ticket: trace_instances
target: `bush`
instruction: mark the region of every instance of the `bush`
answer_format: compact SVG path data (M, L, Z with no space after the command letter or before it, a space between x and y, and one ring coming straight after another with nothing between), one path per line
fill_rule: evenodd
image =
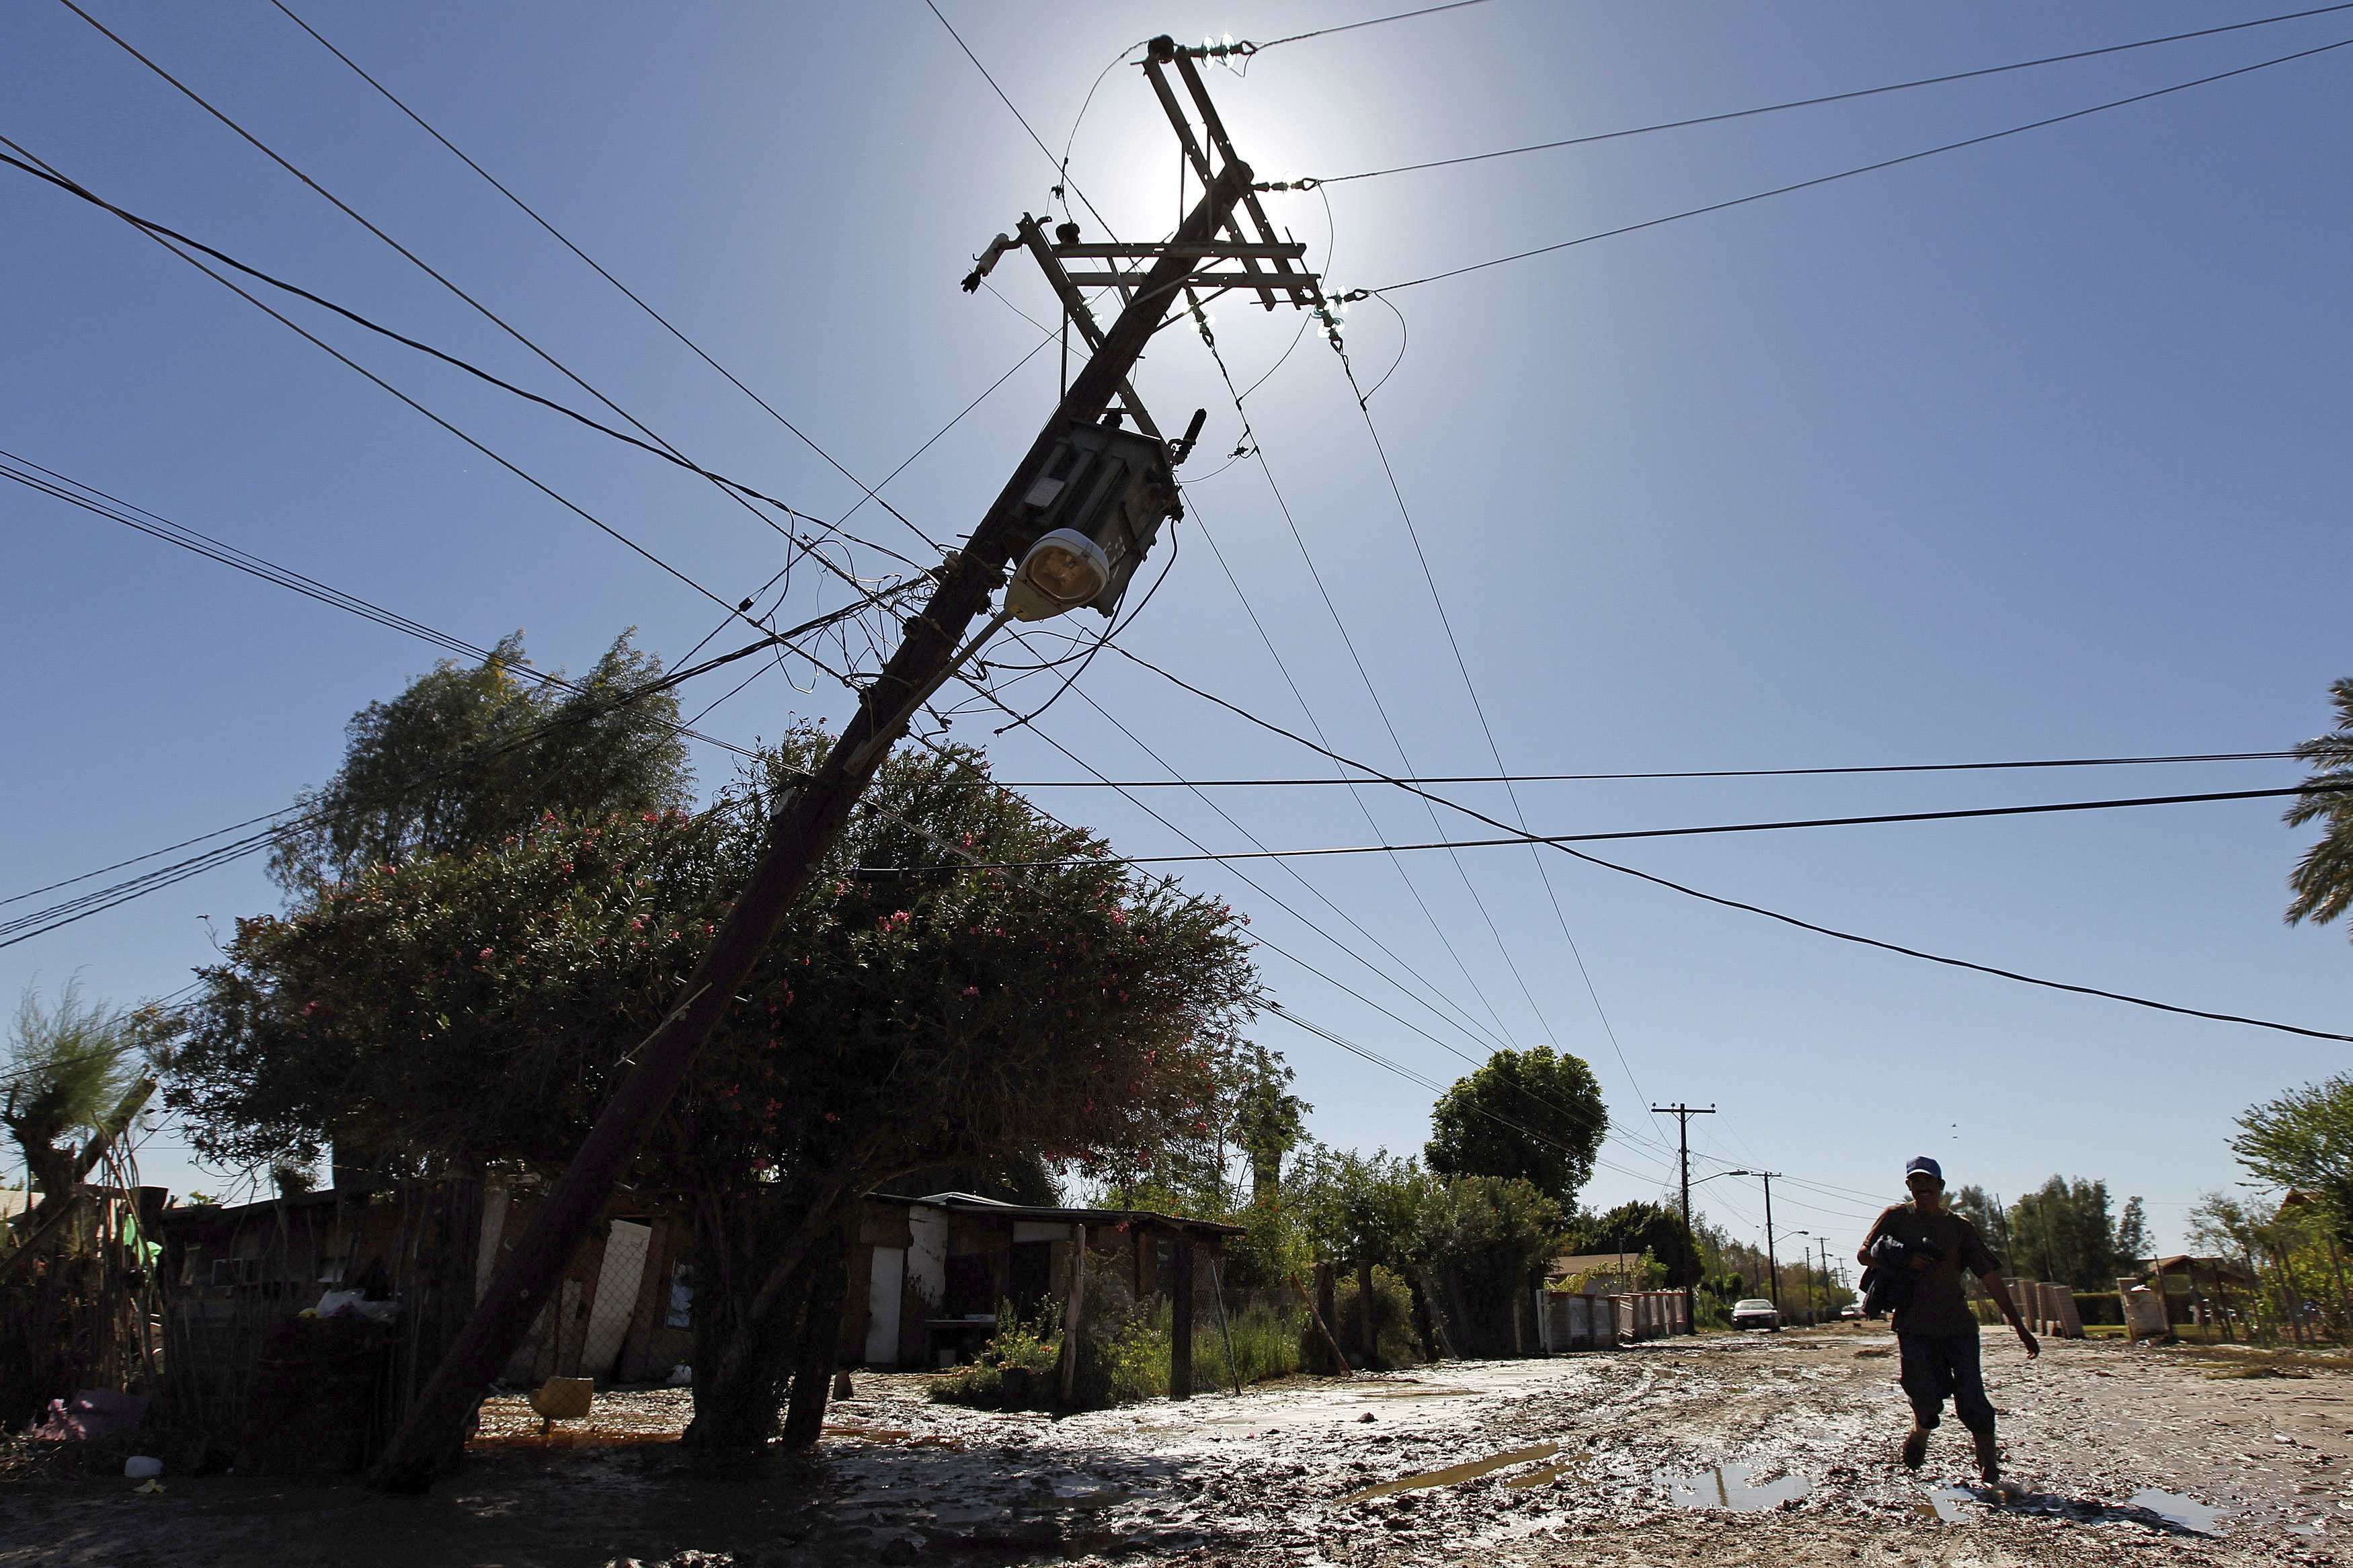
M973 1363L934 1380L929 1391L932 1399L994 1409L1048 1409L1053 1407L1059 1395L1060 1340L1048 1337L1045 1319L1035 1327L1023 1321L1008 1305L1000 1305L996 1331Z
M1377 1266L1374 1270L1374 1322L1377 1356L1380 1366L1392 1368L1421 1363L1424 1359L1413 1320L1411 1290L1406 1280L1387 1268ZM1335 1299L1335 1316L1329 1327L1354 1361L1360 1353L1357 1278L1352 1271L1341 1279ZM1303 1310L1294 1348L1311 1360L1328 1360L1328 1353L1308 1344L1314 1331Z
M1252 1299L1237 1310L1229 1310L1226 1331L1219 1331L1214 1302L1196 1310L1195 1379L1197 1390L1232 1387L1237 1381L1247 1385L1293 1375L1302 1371L1301 1352L1303 1335L1311 1332L1303 1308ZM1232 1340L1232 1359L1228 1360L1226 1340L1228 1331Z

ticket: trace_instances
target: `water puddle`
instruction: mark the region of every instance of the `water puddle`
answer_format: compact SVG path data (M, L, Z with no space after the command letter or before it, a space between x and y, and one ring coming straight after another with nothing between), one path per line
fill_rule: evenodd
M1580 1454L1547 1464L1533 1471L1507 1479L1504 1484L1508 1489L1524 1489L1546 1484L1577 1468L1584 1456Z
M1454 1485L1514 1465L1552 1458L1559 1452L1558 1445L1548 1442L1440 1469L1411 1475L1353 1492L1335 1500L1342 1505L1398 1493Z
M2126 1506L2153 1513L2178 1526L2203 1534L2213 1534L2225 1510L2184 1495L2152 1488L2143 1488L2126 1499Z
M1977 1493L1961 1486L1943 1486L1927 1489L1926 1500L1920 1505L1922 1510L1944 1523L1957 1523L1966 1517L1965 1510L1968 1505L1985 1500Z
M1806 1495L1812 1482L1803 1475L1787 1474L1769 1480L1751 1481L1751 1476L1762 1467L1740 1461L1730 1461L1691 1472L1657 1471L1652 1476L1677 1506L1688 1509L1719 1509L1741 1511L1770 1510Z

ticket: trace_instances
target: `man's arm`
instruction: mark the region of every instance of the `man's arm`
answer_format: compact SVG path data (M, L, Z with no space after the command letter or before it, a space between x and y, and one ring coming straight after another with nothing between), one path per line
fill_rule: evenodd
M1866 1268L1873 1266L1874 1262L1871 1250L1873 1244L1883 1232L1894 1210L1884 1209L1873 1222L1863 1239L1857 1255L1857 1263Z
M2039 1355L2039 1342L2026 1327L2000 1274L1997 1268L1980 1270L1979 1279L2004 1318L2015 1331L2031 1359Z

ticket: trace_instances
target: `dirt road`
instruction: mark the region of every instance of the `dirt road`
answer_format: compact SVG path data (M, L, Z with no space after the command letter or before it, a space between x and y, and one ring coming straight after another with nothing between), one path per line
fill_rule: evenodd
M1160 1562L1243 1565L1941 1563L1945 1565L2333 1563L2352 1528L2353 1377L2215 1376L2244 1369L2171 1352L2062 1343L2031 1364L2006 1338L1988 1335L1988 1369L2010 1461L2000 1494L1974 1485L1966 1434L1947 1424L1919 1478L1891 1463L1904 1419L1888 1335L1852 1330L1680 1342L1537 1362L1463 1363L1052 1420L930 1405L916 1376L867 1376L836 1410L819 1458L695 1464L670 1441L685 1419L683 1394L651 1390L600 1396L591 1423L634 1446L544 1450L526 1445L537 1424L515 1400L487 1411L482 1452L459 1480L424 1501L236 1478L170 1481L163 1497L134 1497L121 1482L0 1492L0 1564L475 1563L556 1568L628 1562L699 1568L842 1563Z

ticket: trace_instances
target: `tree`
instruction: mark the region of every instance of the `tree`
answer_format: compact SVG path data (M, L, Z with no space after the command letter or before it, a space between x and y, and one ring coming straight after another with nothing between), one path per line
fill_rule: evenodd
M2284 817L2291 827L2322 821L2322 836L2299 860L2288 881L2294 894L2285 915L2291 925L2308 920L2325 923L2343 917L2353 905L2353 677L2333 681L2329 691L2337 720L2333 732L2296 746L2296 756L2314 768L2308 784L2335 785L2333 792L2300 795Z
M2012 1249L2008 1211L1998 1194L1989 1194L1983 1188L1974 1185L1964 1185L1952 1194L1949 1205L1955 1212L1973 1224L1989 1248L2006 1267Z
M2151 1252L2143 1200L2138 1194L2128 1198L2116 1223L2112 1249L2114 1264L2120 1273L2132 1269L2139 1259Z
M1562 1206L1548 1194L1525 1179L1472 1174L1432 1184L1417 1209L1415 1246L1440 1285L1463 1354L1506 1354L1519 1351L1513 1329L1526 1289L1539 1282L1547 1261L1559 1253L1566 1219Z
M476 668L443 661L389 702L372 702L349 721L345 761L329 784L301 797L297 824L281 835L269 862L274 879L298 898L370 866L481 847L522 832L547 811L568 816L674 809L690 803L691 780L673 695L666 691L620 701L661 674L659 659L637 648L625 632L570 690L517 676L529 664L518 632Z
M1233 1127L1235 1140L1250 1163L1252 1201L1272 1197L1281 1188L1282 1160L1305 1138L1304 1115L1314 1108L1289 1089L1296 1072L1266 1047L1252 1044L1243 1055L1244 1079L1234 1106Z
M1569 1223L1565 1247L1577 1255L1623 1252L1630 1256L1647 1254L1666 1269L1665 1284L1676 1288L1699 1284L1704 1269L1701 1249L1692 1227L1685 1224L1679 1211L1665 1205L1637 1200L1622 1204L1603 1215L1582 1216Z
M2241 1132L2230 1144L2242 1165L2267 1183L2310 1193L2325 1203L2341 1235L2353 1234L2353 1077L2338 1076L2251 1107L2236 1119Z
M53 1007L45 1006L37 989L26 987L8 1036L5 1063L0 1063L0 1119L21 1152L41 1201L36 1220L74 1192L80 1182L82 1163L76 1138L93 1140L117 1133L143 1103L148 1090L141 1068L157 1033L152 1015L128 1012L83 1000L78 981L68 982Z
M2078 1289L2111 1289L2119 1267L2108 1192L2104 1181L2068 1180L2054 1174L2041 1189L2020 1199L2010 1210L2009 1225L2013 1248L2011 1270L2021 1277L2065 1283Z
M1432 1109L1432 1132L1424 1152L1430 1171L1448 1176L1482 1176L1526 1180L1568 1211L1589 1177L1609 1122L1598 1079L1583 1059L1541 1046L1524 1050L1501 1049L1472 1074L1457 1081Z
M839 1262L841 1215L865 1189L914 1171L1029 1158L1097 1173L1146 1163L1166 1142L1205 1135L1257 991L1231 911L1103 860L1102 841L1049 822L955 751L945 757L895 755L766 954L631 1174L641 1186L693 1195L711 1221L697 1277L734 1281L697 1300L698 1440L744 1443L765 1436L804 1343L825 1344L821 1282ZM241 920L221 963L208 970L168 1091L207 1157L307 1162L332 1140L392 1151L407 1171L560 1168L625 1068L624 1055L660 1018L758 854L760 823L823 742L803 730L713 811L542 820L489 848L371 866L286 917ZM796 1422L824 1378L795 1383ZM969 870L966 858L1050 866Z

